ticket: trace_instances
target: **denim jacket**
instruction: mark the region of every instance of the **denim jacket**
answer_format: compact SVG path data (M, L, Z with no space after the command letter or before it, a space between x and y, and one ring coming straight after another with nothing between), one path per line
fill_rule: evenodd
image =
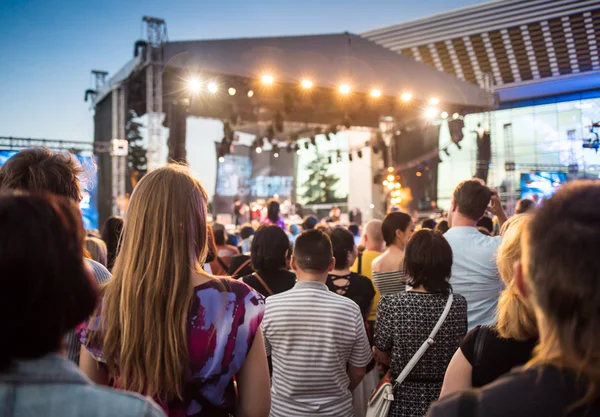
M150 400L138 395L95 385L81 373L72 362L56 354L50 354L38 359L32 360L15 361L7 372L0 373L0 416L5 417L117 417L165 417L164 412Z

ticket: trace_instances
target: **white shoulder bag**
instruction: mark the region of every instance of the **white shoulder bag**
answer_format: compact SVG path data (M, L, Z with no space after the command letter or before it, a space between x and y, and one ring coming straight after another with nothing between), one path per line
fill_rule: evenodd
M453 300L453 294L450 293L444 310L430 334L428 338L420 347L398 376L395 381L392 381L388 373L382 380L377 388L373 393L369 401L366 414L366 417L387 417L392 404L394 400L394 389L403 382L425 353L430 346L434 343L434 339L449 313Z

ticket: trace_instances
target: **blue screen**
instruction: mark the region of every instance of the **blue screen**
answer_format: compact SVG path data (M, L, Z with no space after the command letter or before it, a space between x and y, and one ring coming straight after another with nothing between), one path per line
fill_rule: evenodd
M521 173L521 198L531 199L535 201L539 201L549 197L555 193L561 185L567 182L567 177L565 173L561 172L534 172L530 173Z

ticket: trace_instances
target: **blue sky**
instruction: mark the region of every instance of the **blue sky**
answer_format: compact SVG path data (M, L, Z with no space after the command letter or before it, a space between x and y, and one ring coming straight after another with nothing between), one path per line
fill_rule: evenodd
M327 33L349 31L355 33L483 2L479 0L354 0L282 0L160 1L100 0L55 1L43 0L0 0L0 137L4 135L89 141L93 139L92 114L83 99L85 89L91 86L90 69L100 69L115 72L132 56L134 42L141 37L141 15L161 17L167 20L168 33L171 40Z

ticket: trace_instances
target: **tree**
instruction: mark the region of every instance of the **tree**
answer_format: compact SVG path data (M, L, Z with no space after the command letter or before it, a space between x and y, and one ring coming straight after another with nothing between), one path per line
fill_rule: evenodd
M133 109L129 109L126 116L126 125L125 129L126 133L126 138L129 144L128 159L128 169L130 180L130 184L128 184L129 192L133 189L137 183L147 171L146 149L144 146L140 130L143 125L136 121L138 116Z
M306 204L314 204L331 203L336 201L335 194L335 188L339 180L338 176L328 173L328 166L330 165L327 158L318 156L315 160L308 164L306 168L309 173L309 177L304 186L304 192L303 196L306 200Z

